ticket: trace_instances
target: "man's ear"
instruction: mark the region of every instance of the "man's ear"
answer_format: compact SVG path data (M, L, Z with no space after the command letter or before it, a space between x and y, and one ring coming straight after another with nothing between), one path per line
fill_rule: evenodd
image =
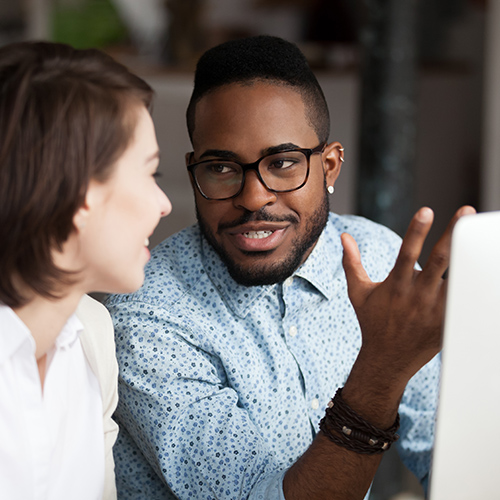
M340 173L343 161L344 161L344 149L340 142L334 142L327 144L322 154L323 166L325 175L326 185L333 187Z

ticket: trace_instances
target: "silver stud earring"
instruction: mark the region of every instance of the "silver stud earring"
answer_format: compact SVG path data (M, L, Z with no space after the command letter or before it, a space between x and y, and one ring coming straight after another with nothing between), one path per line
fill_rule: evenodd
M333 194L334 192L334 186L328 186L327 190L329 194Z

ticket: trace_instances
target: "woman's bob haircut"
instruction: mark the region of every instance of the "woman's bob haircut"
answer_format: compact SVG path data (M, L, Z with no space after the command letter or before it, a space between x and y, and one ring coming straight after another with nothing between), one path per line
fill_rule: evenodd
M150 108L153 92L149 85L109 56L97 50L77 50L67 45L47 42L23 42L0 47L0 302L13 308L20 307L28 301L26 291L48 297L57 297L58 283L71 283L72 276L54 266L52 255L54 249L60 250L72 231L74 214L84 203L90 179L104 182L112 175L114 165L128 145L134 133L138 106Z

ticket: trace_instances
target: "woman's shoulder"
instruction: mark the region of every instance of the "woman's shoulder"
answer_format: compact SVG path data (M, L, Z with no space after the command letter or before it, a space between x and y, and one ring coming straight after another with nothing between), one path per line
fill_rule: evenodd
M103 304L88 295L84 295L80 301L76 311L76 315L83 325L85 331L89 331L92 332L96 330L100 332L111 329L113 328L109 313Z
M89 350L100 352L105 351L109 351L113 352L114 348L114 334L112 322L109 313L103 304L88 295L84 295L81 300L76 311L76 315L82 324L83 330L81 337L82 344L87 355Z

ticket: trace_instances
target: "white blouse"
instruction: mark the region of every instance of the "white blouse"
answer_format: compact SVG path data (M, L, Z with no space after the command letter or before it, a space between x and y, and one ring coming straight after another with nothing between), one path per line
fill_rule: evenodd
M12 500L88 500L101 499L104 485L104 441L102 400L99 384L85 357L79 337L83 327L76 315L70 318L59 335L54 347L48 352L43 394L35 354L35 342L29 330L12 309L0 304L0 498Z

